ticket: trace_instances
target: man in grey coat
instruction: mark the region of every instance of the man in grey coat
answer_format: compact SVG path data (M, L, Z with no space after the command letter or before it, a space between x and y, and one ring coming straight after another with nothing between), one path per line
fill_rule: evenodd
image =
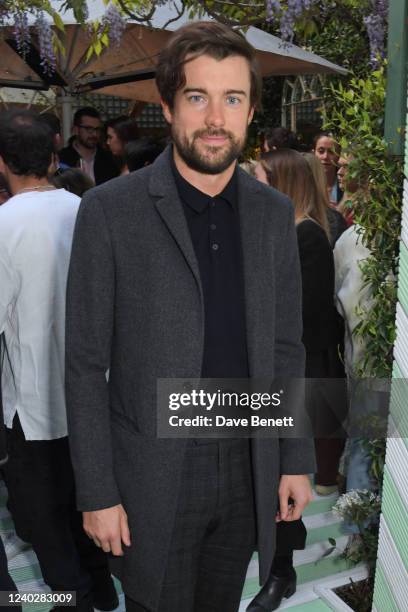
M198 22L179 29L159 57L156 78L165 117L171 127L173 144L150 166L87 192L81 204L74 237L67 294L66 381L69 429L79 508L83 511L85 532L104 550L111 553L113 571L121 579L128 612L237 612L246 570L254 548L258 548L261 583L267 578L274 554L275 516L282 520L297 520L312 496L307 474L314 471L313 441L293 439L235 439L213 440L159 439L156 434L157 379L164 378L262 378L303 376L304 350L301 341L300 274L292 206L286 197L250 177L237 167L237 159L245 144L246 132L260 97L261 82L253 49L239 33L217 23Z

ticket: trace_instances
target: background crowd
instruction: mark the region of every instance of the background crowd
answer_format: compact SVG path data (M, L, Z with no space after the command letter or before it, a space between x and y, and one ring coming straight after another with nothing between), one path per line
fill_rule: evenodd
M306 151L295 134L280 126L260 135L259 158L242 160L241 167L262 182L289 196L294 205L302 277L303 303L303 343L306 349L306 378L353 380L356 375L356 366L365 346L352 335L358 323L357 306L370 299L362 284L360 262L370 255L361 242L361 231L353 223L353 199L362 185L357 185L349 168L354 152L339 150L338 135L322 132L316 134L312 149ZM103 122L97 110L87 106L74 114L72 134L67 146L63 146L59 119L49 112L36 117L53 133L52 160L35 195L65 198L67 217L73 224L80 199L85 191L120 175L136 171L154 162L166 146L166 142L140 136L136 120L125 116ZM315 438L317 469L314 479L315 490L318 495L330 495L338 489L369 488L368 466L361 446L346 443L345 429L349 407L346 384L341 386L342 399L331 405L331 394L322 385L311 387L311 418L318 421L326 436ZM117 607L117 596L102 553L81 532L80 514L75 510L75 495L68 447L58 446L45 458L51 465L58 458L59 466L64 465L64 481L71 484L63 494L56 492L57 503L67 509L63 519L70 525L61 541L64 550L72 550L72 558L68 562L74 583L88 593L91 575L93 600L84 601L83 610L90 609L94 605L103 611ZM42 531L36 529L26 515L25 496L34 495L35 477L30 486L21 478L22 464L12 459L6 464L6 448L21 449L24 445L25 424L16 415L11 434L3 442L3 475L9 491L9 507L20 539L13 538L5 545L10 558L12 548L29 541L37 554L45 581L53 590L61 587L57 580L58 548L52 546ZM306 530L301 520L278 525L276 554L272 571L274 588L267 582L257 600L276 607L284 596L289 596L297 578L293 566L293 550L305 548ZM30 191L28 185L17 190L0 174L0 205L16 194ZM45 437L37 430L34 440L53 440L52 426L44 422ZM10 578L0 578L0 589L11 589ZM4 558L0 548L0 576L6 576ZM69 258L69 248L53 245L61 250L60 259ZM282 589L276 589L276 577L282 578ZM7 348L3 346L3 365L7 359ZM81 570L76 566L75 556L81 559ZM347 468L359 464L359 471ZM39 130L39 141L45 137ZM50 183L57 191L47 189Z

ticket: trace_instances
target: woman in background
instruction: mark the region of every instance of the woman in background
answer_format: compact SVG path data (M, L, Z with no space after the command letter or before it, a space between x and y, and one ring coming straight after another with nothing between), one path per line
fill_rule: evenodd
M326 206L323 200L319 197L313 176L307 162L299 152L288 149L279 149L262 155L256 169L257 178L289 196L295 207L295 217L302 277L302 289L303 341L306 351L306 377L321 379L344 377L344 371L338 355L338 347L343 338L342 324L334 304L334 271L333 254L329 239L329 229ZM293 564L293 550L305 548L306 531L302 521L284 522L278 516L276 553L271 572L267 582L248 608L248 612L269 612L279 607L283 597L290 597L296 590L296 574ZM344 445L344 439L333 437L329 439L315 439L317 470L315 477L315 489L318 494L328 494L336 491L338 466ZM312 418L317 420L325 435L337 434L344 419L347 405L345 396L342 406L343 414L335 414L327 393L322 393L324 385L319 381L310 391L310 404L313 410Z
M344 369L339 357L339 348L342 344L344 335L343 324L334 304L334 261L329 239L329 226L327 218L327 207L319 196L309 165L300 153L287 149L281 149L262 155L257 171L262 170L267 183L290 197L295 207L295 217L302 277L303 329L303 341L306 351L306 378L344 378ZM327 493L327 488L335 490L336 484L338 459L342 453L335 449L337 440L331 440L328 445L324 442L325 451L320 450L320 443L317 439L316 446L317 459L316 490L321 494Z
M139 129L135 120L126 116L121 116L114 119L109 120L105 123L106 135L106 143L118 164L121 174L126 174L129 172L125 158L125 147L128 142L137 140L140 136Z
M338 207L339 211L344 217L349 228L354 222L354 201L362 187L356 178L354 178L349 170L349 166L355 157L350 153L345 153L339 158L337 176L338 182L342 190L343 195Z
M341 212L337 210L330 204L326 184L326 179L322 165L318 158L312 153L303 153L303 156L307 162L312 172L316 185L318 198L321 198L325 206L329 224L330 236L330 242L333 249L338 239L348 226L346 221Z
M313 153L321 163L326 177L326 187L329 200L333 206L337 207L343 195L343 193L337 179L337 174L338 162L341 150L339 143L335 139L329 132L319 132L315 137L313 143Z
M164 142L151 138L145 137L130 141L125 145L125 162L129 172L133 172L153 163L157 157L161 154L166 146Z

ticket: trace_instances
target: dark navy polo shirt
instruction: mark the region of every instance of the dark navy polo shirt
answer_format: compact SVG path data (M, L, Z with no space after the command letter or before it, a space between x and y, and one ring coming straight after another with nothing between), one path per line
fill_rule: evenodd
M194 249L198 262L204 298L205 312L205 330L202 378L249 378L246 332L244 283L239 211L238 210L238 184L236 171L222 192L214 197L200 191L183 178L177 169L173 160L173 171L179 195L182 202Z

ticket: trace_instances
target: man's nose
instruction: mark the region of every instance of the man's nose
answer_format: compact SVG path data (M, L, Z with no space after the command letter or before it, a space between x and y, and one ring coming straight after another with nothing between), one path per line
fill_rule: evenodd
M207 126L212 127L220 127L224 125L225 121L224 111L222 103L215 101L211 101L208 107L206 118L206 122Z

